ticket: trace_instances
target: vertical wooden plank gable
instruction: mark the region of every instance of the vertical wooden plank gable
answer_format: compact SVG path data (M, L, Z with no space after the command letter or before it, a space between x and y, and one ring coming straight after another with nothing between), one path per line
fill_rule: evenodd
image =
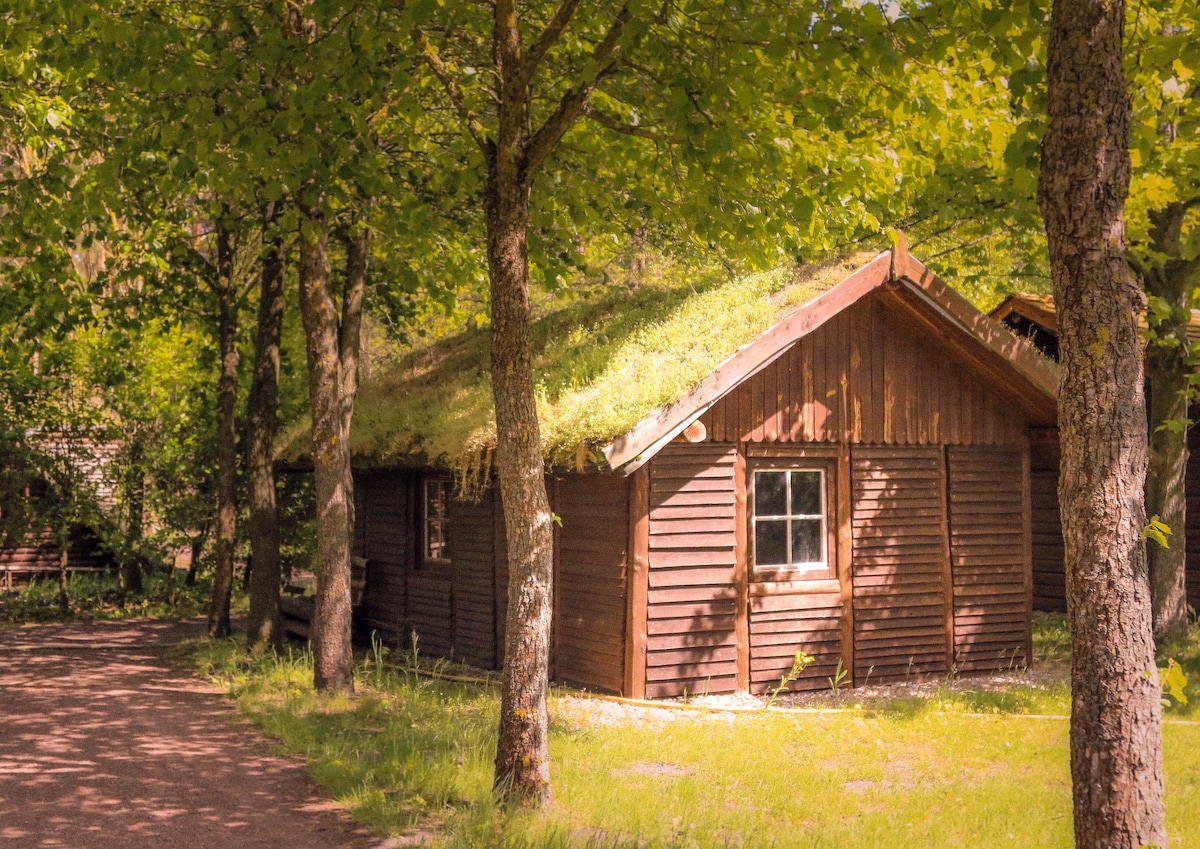
M879 294L873 294L846 309L797 342L777 360L732 389L701 417L711 442L731 444L745 442L849 442L855 444L1016 444L1022 440L1027 420L1017 405L964 363L962 355L928 326L917 321L908 309Z

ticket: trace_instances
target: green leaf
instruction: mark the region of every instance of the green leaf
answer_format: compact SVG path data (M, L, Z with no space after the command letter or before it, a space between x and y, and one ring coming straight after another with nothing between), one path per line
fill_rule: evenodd
M1172 535L1172 529L1162 521L1157 514L1152 516L1146 526L1143 527L1140 533L1140 537L1143 541L1149 539L1157 543L1164 549L1169 549L1169 543L1167 537Z
M1174 658L1170 658L1167 667L1159 669L1159 676L1162 689L1162 707L1170 707L1173 701L1181 706L1189 704L1185 690L1188 683L1188 679L1183 669Z

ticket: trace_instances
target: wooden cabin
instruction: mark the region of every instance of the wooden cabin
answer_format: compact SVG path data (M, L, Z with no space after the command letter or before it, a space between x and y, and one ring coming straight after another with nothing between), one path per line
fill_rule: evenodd
M1064 550L1057 492L1059 473L1058 431L1056 427L1039 435L1038 449L1034 451L1031 478L1033 506L1033 601L1035 611L1066 612ZM1051 296L1031 293L1013 293L989 314L1027 340L1054 361L1058 361L1058 329L1055 305ZM1200 430L1193 427L1188 432L1189 457L1186 469L1185 489L1187 494L1185 518L1187 604L1200 610ZM1193 344L1200 340L1200 310L1192 309L1187 331L1188 341ZM1200 410L1193 407L1189 416L1194 420L1200 417Z
M20 539L9 539L0 544L0 589L6 590L26 585L33 580L58 575L63 567L63 551L48 528L23 535ZM84 525L73 525L69 531L69 541L66 552L66 571L71 574L115 571L117 564L112 555L92 529Z
M103 572L116 570L116 561L94 528L82 523L73 523L65 530L66 550L59 544L63 531L46 526L44 499L52 492L52 485L24 462L9 456L0 457L0 484L6 488L0 501L0 589L11 589L37 579L58 575L62 569L65 552L67 573ZM115 443L89 439L67 440L50 432L30 431L27 435L40 455L71 466L77 478L75 484L100 506L110 508L116 502L110 473L119 448Z
M819 294L790 309L683 394L592 451L582 444L570 469L555 467L547 482L556 526L552 676L558 681L641 698L767 690L778 683L801 650L815 658L791 688L822 688L841 669L852 684L1024 667L1029 663L1032 590L1031 458L1056 415L1057 367L1002 325L982 315L900 247L839 273ZM359 624L396 645L490 669L500 666L507 596L504 518L494 485L464 497L450 472L418 450L423 440L399 434L397 455L362 459L355 475L355 554L368 562Z

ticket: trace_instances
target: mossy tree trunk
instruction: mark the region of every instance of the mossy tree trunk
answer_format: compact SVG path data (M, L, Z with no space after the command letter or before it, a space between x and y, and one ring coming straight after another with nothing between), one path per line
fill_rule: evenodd
M1062 455L1059 495L1062 510L1069 618L1072 637L1072 707L1070 747L1077 849L1128 849L1167 844L1164 822L1160 696L1155 661L1143 529L1147 438L1142 365L1143 342L1136 323L1145 299L1127 266L1124 250L1124 206L1130 179L1129 139L1131 108L1122 59L1125 4L1106 0L1054 0L1048 49L1049 125L1044 141L1038 199L1046 225L1059 326L1062 369L1059 420Z
M249 533L252 568L250 576L247 642L251 652L279 642L282 637L279 604L279 595L282 576L280 553L280 533L276 500L273 459L279 395L280 348L284 310L285 267L283 238L273 230L277 217L276 203L264 208L264 251L262 257L259 306L255 352L254 374L247 403L248 432L246 442L246 461L250 520Z
M1147 550L1155 641L1161 644L1186 636L1188 627L1186 581L1186 472L1188 463L1187 424L1189 401L1189 376L1194 370L1189 357L1187 331L1190 315L1190 303L1200 262L1182 258L1182 226L1190 204L1173 203L1151 213L1151 248L1166 260L1143 270L1143 282L1147 295L1158 300L1163 317L1153 326L1146 359L1150 399L1149 432L1149 460L1146 489L1147 512L1158 517L1172 529L1168 547L1150 544Z
M353 482L350 461L349 434L357 383L361 321L370 237L364 226L356 226L348 240L341 317L333 294L328 251L329 224L319 203L300 207L303 218L299 266L301 313L305 329L312 428L312 444L317 506L317 589L313 627L314 681L318 690L328 692L354 690L351 642L351 544L353 529Z
M489 133L464 102L452 72L418 29L414 40L443 86L487 163L484 204L491 303L491 375L497 427L496 465L505 517L509 566L509 599L501 689L501 715L493 784L506 800L523 804L544 804L550 800L547 700L552 597L553 536L533 378L527 237L534 180L567 131L583 116L596 85L615 70L624 28L630 17L627 6L620 7L590 56L595 71L556 94L557 102L539 127L532 122L533 82L546 55L561 41L579 5L575 0L563 1L526 51L521 42L521 16L516 0L498 0L493 4L492 53L494 64L495 127Z
M234 247L232 234L225 221L218 221L216 235L217 260L213 290L217 300L218 336L220 367L217 390L217 497L215 531L215 557L213 592L208 617L208 634L213 638L226 637L231 633L230 610L236 538L237 500L236 495L237 443L236 409L239 356L237 345L237 303L234 275Z

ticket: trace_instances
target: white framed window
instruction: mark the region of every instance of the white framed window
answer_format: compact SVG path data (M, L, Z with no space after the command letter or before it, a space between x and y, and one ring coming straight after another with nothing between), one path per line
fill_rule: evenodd
M825 468L759 468L752 472L752 537L754 569L759 572L796 572L805 573L829 571L829 553L826 472Z
M449 509L452 482L448 479L440 478L429 478L424 481L423 504L423 542L422 551L423 559L427 561L441 561L448 560Z

